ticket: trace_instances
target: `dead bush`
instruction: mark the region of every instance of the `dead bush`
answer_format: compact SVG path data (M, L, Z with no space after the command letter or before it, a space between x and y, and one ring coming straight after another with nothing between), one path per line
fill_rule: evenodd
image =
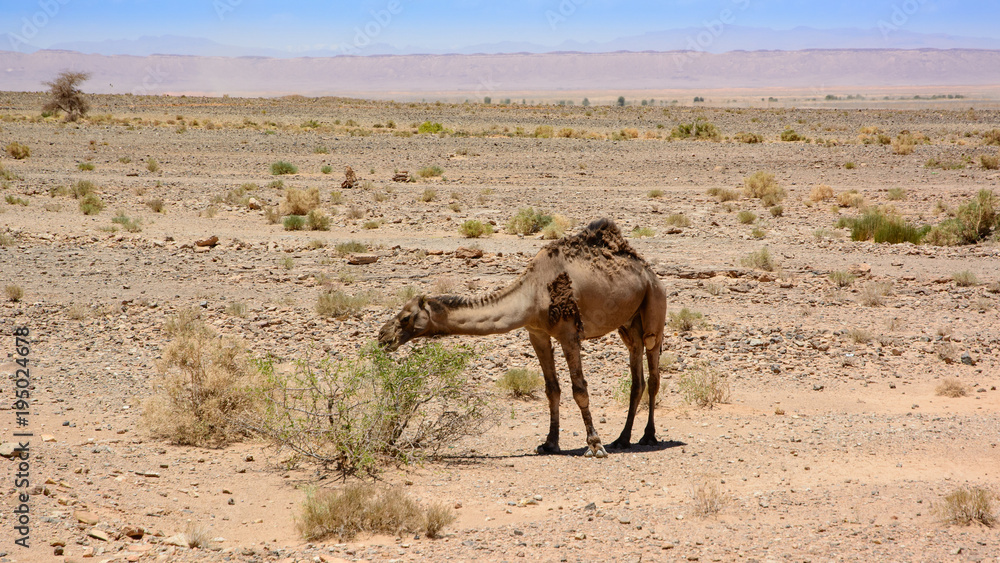
M993 501L997 498L996 494L985 488L977 486L960 487L945 497L943 503L936 507L941 517L946 523L966 526L976 523L992 528L997 522L997 517L994 510Z
M89 79L90 74L85 72L63 71L52 82L43 82L44 85L49 87L50 98L43 106L42 111L62 111L66 113L65 121L75 121L80 117L85 115L89 109L89 104L78 87L83 82Z
M962 397L967 395L969 390L968 386L964 384L956 378L949 378L944 380L936 387L935 391L936 395L954 398Z
M320 540L332 536L341 541L349 541L360 533L399 535L421 531L431 538L437 537L442 529L456 520L453 511L444 505L436 504L425 509L399 488L391 487L378 488L370 483L356 483L347 485L342 491L321 490L308 492L300 514L296 518L297 528L304 538L311 541Z
M164 332L173 339L163 350L159 368L163 376L157 393L145 402L143 415L154 437L167 439L176 444L219 447L243 437L249 432L243 423L245 417L259 410L261 404L259 393L264 383L260 371L252 363L243 342L227 337L220 337L199 319L196 312L185 311L167 321Z
M281 215L306 215L311 211L319 207L320 201L319 191L317 187L313 187L306 190L294 188L287 188L285 195L285 200L281 202L279 209Z
M829 185L823 184L819 184L810 189L809 200L813 202L818 202L827 200L833 197L833 190Z

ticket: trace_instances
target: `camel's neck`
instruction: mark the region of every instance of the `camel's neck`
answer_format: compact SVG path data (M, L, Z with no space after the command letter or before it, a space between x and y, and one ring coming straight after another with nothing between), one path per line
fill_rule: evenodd
M471 298L442 297L436 299L443 309L440 314L435 315L432 321L434 334L483 335L505 333L525 326L533 309L534 296L523 279L519 279L508 287L483 298Z

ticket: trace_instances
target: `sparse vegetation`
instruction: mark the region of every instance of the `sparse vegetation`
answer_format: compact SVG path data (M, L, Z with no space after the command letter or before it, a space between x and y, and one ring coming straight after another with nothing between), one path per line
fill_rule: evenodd
M293 374L286 376L271 375L270 380L277 390L267 396L267 415L256 422L258 430L285 448L317 462L332 465L345 474L361 473L376 475L383 463L389 461L405 463L426 457L466 436L481 434L494 420L497 413L488 398L467 381L462 372L474 353L467 347L446 348L438 343L431 343L411 349L407 355L393 358L373 342L363 346L357 358L335 361L330 356L319 361L299 360Z
M11 142L6 145L5 149L8 155L17 160L21 160L30 157L31 151L29 147L12 140Z
M997 199L991 190L985 189L979 191L975 197L959 207L955 212L954 216L931 228L925 238L928 243L942 246L964 244L974 244L989 236L991 232L1000 227L1000 214L996 213Z
M155 199L150 199L145 202L147 206L153 211L157 213L163 213L165 208L165 204L163 199L159 198L153 198Z
M341 290L324 291L319 295L316 307L316 313L323 317L344 318L349 316L356 315L365 307L371 304L374 299L374 295L366 292L351 295Z
M711 196L716 198L718 202L722 203L730 201L738 200L740 196L738 192L734 190L726 188L710 188L707 193Z
M426 121L418 126L417 132L420 134L431 133L431 134L440 133L444 130L442 124L436 122Z
M631 238L646 238L655 236L655 232L652 228L643 226L636 226L631 232Z
M133 219L127 216L123 211L119 211L117 215L111 219L112 223L119 224L123 230L130 232L137 232L141 231L141 221L137 219Z
M95 170L95 165L91 162L82 162L77 164L77 166L79 170L84 171L91 171Z
M285 231L295 231L302 230L305 226L305 215L286 215L284 218L282 223Z
M997 517L993 503L997 497L995 493L983 487L977 486L969 487L961 487L948 494L940 505L936 507L942 519L948 524L967 526L973 524L979 524L990 528L997 524Z
M437 177L442 176L444 172L442 168L435 165L436 166L423 167L418 170L418 175L422 178L426 178Z
M294 188L288 188L285 192L285 198L281 203L279 208L281 215L306 215L318 207L320 203L319 189L315 186L305 190Z
M51 112L62 111L66 114L65 121L75 121L86 114L89 110L89 104L78 86L90 78L90 74L85 72L69 71L62 71L52 82L43 82L44 85L49 87L49 99L42 107L42 112Z
M689 123L682 123L673 128L670 137L676 139L687 139L717 141L721 140L721 134L716 125L704 120L699 119Z
M898 201L906 199L906 191L902 188L890 188L888 191L887 198L892 201Z
M335 244L335 249L338 254L342 256L354 253L361 253L368 252L369 248L368 245L358 241L350 241L346 242Z
M273 175L280 175L297 174L298 170L296 166L286 161L282 161L278 160L270 165L270 173Z
M865 201L864 196L858 193L857 190L848 190L850 191L843 192L837 195L837 204L841 207L848 207L859 208L864 206Z
M681 213L674 213L666 216L665 222L668 226L683 227L689 227L691 224L691 220Z
M990 170L995 170L1000 169L1000 156L996 155L980 155L980 164L983 169Z
M513 234L532 234L538 232L551 223L553 219L552 215L540 210L536 211L531 207L519 209L517 213L509 220L506 226L507 232Z
M892 285L888 282L869 282L863 286L859 292L858 297L859 302L866 306L872 307L876 307L884 305L886 297L892 293Z
M761 171L758 171L744 179L744 190L747 196L753 198L758 198L765 207L770 207L779 203L785 198L785 191L776 181L773 174Z
M546 240L553 240L561 238L565 235L566 231L570 228L571 224L570 220L559 214L552 214L552 220L541 229L542 238Z
M353 483L346 485L340 492L326 489L308 491L300 513L296 516L296 526L301 535L308 541L317 541L333 536L339 541L351 541L360 533L395 535L411 534L422 530L430 538L438 537L440 531L456 520L452 509L438 503L424 509L398 487L383 487L379 489L368 483Z
M946 378L936 387L935 391L936 395L954 398L964 397L964 396L968 395L969 387L956 378Z
M810 189L809 200L816 203L827 200L833 197L833 190L829 185L823 184L817 184Z
M718 514L725 506L728 502L728 496L722 492L719 486L715 481L706 480L695 485L692 492L694 504L693 511L698 516L704 518Z
M751 212L746 210L742 210L737 214L737 218L740 223L745 224L750 224L757 220L757 216Z
M960 287L968 287L978 285L979 281L975 273L969 270L965 270L956 272L951 276L956 285Z
M874 240L874 242L896 244L908 242L918 245L931 228L929 226L915 227L899 215L883 213L880 209L872 207L866 210L860 216L853 218L841 217L836 226L840 228L846 227L851 230L851 239L857 241Z
M426 202L431 202L437 199L437 190L431 188L427 188L418 197L419 201Z
M664 192L662 190L658 189L652 189L654 190L650 190L647 194L647 198L648 197L651 199L661 198L662 197Z
M793 142L805 140L805 138L794 131L795 130L790 128L783 131L780 135L781 141L788 142Z
M535 392L543 388L544 384L542 376L538 372L522 368L509 369L497 382L498 387L517 398L530 398L534 396Z
M86 215L95 215L100 213L104 207L104 201L95 193L89 193L80 198L79 205L80 210Z
M689 310L686 306L678 312L669 312L669 319L666 324L671 328L680 332L687 332L702 325L704 321L701 313Z
M738 132L733 138L738 142L742 143L751 144L762 143L764 140L763 136L755 133L743 132Z
M685 402L704 408L712 408L716 403L727 404L730 399L730 386L728 380L724 377L719 375L717 371L706 363L700 363L682 372L677 381L678 388Z
M768 271L774 271L778 268L778 264L773 258L767 246L750 253L741 259L741 264L746 267Z
M855 274L842 270L838 270L830 273L828 277L833 283L839 287L848 287L853 284L856 278Z
M147 163L146 167L149 172L154 173L158 172L160 169L159 164L157 160L153 158L147 159Z
M176 444L218 447L246 436L245 418L260 411L260 392L267 387L260 370L251 361L244 345L239 341L226 337L221 338L198 318L198 312L188 310L171 317L164 326L164 332L172 339L163 350L159 368L163 378L156 394L145 402L143 415L153 437L164 438Z
M309 230L320 231L326 231L330 229L331 219L322 211L318 209L313 209L306 214L305 221L305 225Z
M5 286L5 294L7 298L10 302L20 302L24 295L24 289L19 285L15 284L9 284Z
M466 220L459 226L459 232L463 237L470 238L477 238L491 235L493 231L492 225L483 222L479 220Z

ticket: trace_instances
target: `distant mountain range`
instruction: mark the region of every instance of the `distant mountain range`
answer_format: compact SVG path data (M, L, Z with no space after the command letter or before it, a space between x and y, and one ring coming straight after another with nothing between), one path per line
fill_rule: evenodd
M1000 39L917 33L884 25L868 29L820 29L801 27L785 30L720 24L716 27L693 27L652 32L606 41L566 41L552 46L529 42L509 42L474 44L455 49L435 49L417 45L401 47L375 43L362 47L335 48L294 52L280 49L226 45L204 38L168 35L153 37L145 36L134 39L112 39L101 41L78 41L53 44L47 49L74 51L87 54L145 56L156 54L233 57L246 56L284 58L307 57L326 57L349 54L358 55L471 54L574 52L589 53L664 51L686 50L719 53L741 50L867 49L1000 49ZM12 42L9 37L0 36L0 47L27 53L41 50L36 46ZM343 45L350 45L354 39L344 38Z
M39 91L43 83L65 69L91 72L91 78L84 86L85 91L97 93L237 95L241 96L330 95L404 99L414 96L484 98L520 97L522 92L621 91L734 88L807 88L815 97L844 93L844 89L891 86L1000 86L1000 50L966 49L816 49L792 51L735 51L719 54L692 51L644 52L446 55L401 55L280 58L179 55L100 55L44 49L28 54L0 50L0 90Z

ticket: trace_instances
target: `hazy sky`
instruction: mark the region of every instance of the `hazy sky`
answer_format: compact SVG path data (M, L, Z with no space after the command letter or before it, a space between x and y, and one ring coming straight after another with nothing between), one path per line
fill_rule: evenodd
M368 41L401 47L425 47L437 49L504 41L527 41L544 45L557 45L566 39L603 41L665 29L705 25L726 15L736 25L786 29L798 26L871 29L887 23L909 31L984 37L1000 37L1000 3L995 0L970 1L958 0L678 0L656 1L578 0L511 0L496 2L469 0L361 0L353 2L307 0L279 2L255 0L0 0L0 33L14 33L43 48L65 41L117 39L134 39L144 35L178 35L202 37L226 44L297 51L355 45Z

